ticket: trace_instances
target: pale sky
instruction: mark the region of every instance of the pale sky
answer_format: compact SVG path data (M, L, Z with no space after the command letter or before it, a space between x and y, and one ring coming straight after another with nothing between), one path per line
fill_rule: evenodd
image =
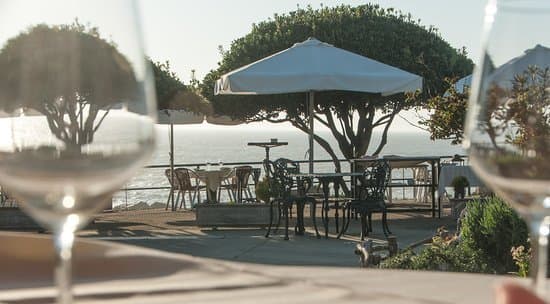
M228 50L232 41L249 33L253 24L266 20L276 14L286 13L310 5L315 9L324 6L330 7L342 4L348 4L354 6L365 4L369 1L347 0L325 0L321 1L287 0L203 0L199 1L183 0L140 0L147 53L156 61L169 61L174 72L188 85L191 75L191 69L196 70L196 76L199 81L212 69L216 69L221 57L218 50L219 45ZM470 58L476 61L480 56L480 46L485 0L444 1L440 0L374 0L370 2L386 8L392 7L411 14L414 19L420 19L422 24L426 26L433 25L439 29L443 38L456 48L466 47ZM391 126L392 131L420 131L398 117ZM416 113L401 113L409 120L416 122ZM231 128L246 128L252 126L244 125ZM293 128L289 125L280 125L276 127Z
M197 1L185 0L140 0L147 53L156 61L170 61L172 68L187 85L192 69L196 70L197 79L201 80L208 71L217 67L217 62L221 59L218 49L219 44L228 50L232 41L245 35L250 31L253 23L258 23L272 17L275 13L280 14L296 10L298 5L303 8L310 5L314 8L344 4L355 6L371 2L387 8L392 7L411 14L415 19L419 19L424 26L434 25L439 29L443 38L456 48L466 47L471 58L475 60L479 57L482 22L485 0L444 1L440 0L376 0L372 1L342 0L305 1L301 0L204 0Z
M196 76L199 81L211 70L217 68L217 64L221 57L218 46L229 49L232 41L249 33L253 23L264 21L276 14L281 14L296 10L298 6L304 8L310 5L315 9L322 6L329 7L345 4L355 6L364 4L369 2L356 0L220 0L138 0L141 11L143 33L145 37L146 53L155 61L169 61L174 72L188 85L191 77L191 70L196 70ZM433 25L439 29L443 38L456 48L466 47L469 53L469 57L475 61L479 58L482 23L485 0L463 0L459 1L441 0L374 0L370 1L386 8L392 7L406 13L410 13L414 19L420 19L422 24L426 26ZM41 1L32 2L10 2L11 6L32 4L33 10L27 10L25 14L13 13L0 20L0 44L23 28L26 22L40 20L42 14L51 19L42 22L57 23L72 22L72 17L68 14L45 14L37 7L37 2L48 8L52 5ZM100 14L84 9L85 14L93 15L92 24L106 31L105 37L120 38L116 40L120 47L125 47L130 53L137 48L124 44L124 37L130 34L125 27L118 26L122 21L111 14ZM393 122L392 129L407 131L413 129L405 121L399 120ZM5 11L7 2L0 0L0 10ZM409 120L415 120L414 115L407 114ZM70 20L55 19L69 16ZM109 1L109 5L113 6L117 1ZM86 3L97 6L97 2ZM88 21L84 15L84 24Z

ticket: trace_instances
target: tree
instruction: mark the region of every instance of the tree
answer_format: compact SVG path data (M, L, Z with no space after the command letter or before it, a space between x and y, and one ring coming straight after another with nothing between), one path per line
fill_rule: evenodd
M200 114L210 114L212 111L212 105L200 95L192 85L190 86L185 85L175 73L170 70L170 65L168 61L164 62L154 62L150 60L149 61L152 67L155 83L157 103L160 110L185 110Z
M498 137L505 136L505 143L518 148L524 153L531 151L536 155L541 156L546 155L550 149L550 95L548 88L550 81L550 67L543 68L533 65L521 73L514 75L511 88L504 88L496 84L490 84L487 96L487 110L480 121L484 130L489 136L493 145L498 150L504 149L497 142Z
M253 25L251 32L245 36L234 41L228 51L223 51L219 67L207 74L200 86L201 93L213 103L216 112L249 122L255 121L286 122L305 132L309 132L304 94L289 94L254 96L213 96L214 83L222 74L287 48L312 36L337 47L342 48L423 76L425 80L425 92L429 95L440 93L444 86L444 76L465 76L472 68L472 62L466 58L465 50L456 50L443 40L434 27L424 27L410 16L391 9L383 9L376 5L363 5L358 7L342 6L314 10L310 7L282 15L275 15L272 19ZM372 154L379 154L387 142L387 133L395 117L400 111L421 105L417 98L408 98L402 94L385 97L379 95L351 92L332 91L316 93L315 121L330 128L344 157L355 158L365 155L371 143L374 129L382 129L382 138ZM338 171L340 167L335 151L325 139L316 133L315 139L331 156Z
M550 144L547 139L550 135L550 115L548 111L550 98L546 89L550 80L550 67L542 68L534 65L529 67L524 71L515 75L510 75L511 88L506 88L494 83L490 84L486 94L487 110L483 112L484 116L479 118L480 128L489 138L493 147L498 150L502 149L498 142L498 138L504 137L503 144L510 144L524 151L531 150L541 155L550 149ZM451 139L453 144L460 144L463 138L464 124L470 92L468 87L462 92L458 92L454 85L454 79L447 79L448 89L444 95L430 98L427 104L427 108L432 111L428 118L423 119L420 123L428 128L432 139Z
M46 116L51 133L64 143L66 152L79 153L83 145L91 143L97 130L113 106L121 102L135 100L139 93L136 77L128 60L117 50L115 45L101 38L97 28L88 28L76 22L70 25L38 25L9 40L0 51L0 104L7 113L22 108L30 108Z
M450 140L452 144L460 144L463 138L464 124L466 116L467 105L469 96L469 88L465 88L462 92L456 90L455 85L456 78L453 79L447 78L446 81L448 89L444 95L439 95L428 99L425 108L431 112L428 117L420 120L419 123L424 126L430 133L431 140L441 139Z

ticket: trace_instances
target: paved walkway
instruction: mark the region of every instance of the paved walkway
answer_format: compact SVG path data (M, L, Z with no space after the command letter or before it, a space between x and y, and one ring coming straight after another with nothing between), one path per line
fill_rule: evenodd
M268 238L264 237L266 231L262 229L200 229L194 225L194 212L188 211L173 212L156 209L148 210L106 213L96 218L95 222L79 234L80 236L96 238L147 247L171 252L191 254L191 255L235 261L279 265L343 266L354 267L358 266L358 258L353 254L355 245L359 240L359 221L352 221L348 235L338 240L333 234L327 239L316 239L310 222L306 219L306 236L294 236L292 232L290 241L284 241L280 231ZM413 213L389 214L389 227L397 238L399 247L402 248L433 235L438 227L445 226L451 229L455 229L455 221L448 217L434 219L425 214ZM370 237L383 243L380 220L375 216L373 222L374 232Z

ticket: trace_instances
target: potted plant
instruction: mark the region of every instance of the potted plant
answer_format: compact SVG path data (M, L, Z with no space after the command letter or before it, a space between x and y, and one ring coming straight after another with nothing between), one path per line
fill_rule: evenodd
M462 176L457 176L452 180L451 184L454 189L454 198L457 199L461 199L465 198L466 188L469 187L469 183L466 177Z
M255 190L257 199L266 203L270 202L271 192L269 182L269 180L265 176L256 186Z

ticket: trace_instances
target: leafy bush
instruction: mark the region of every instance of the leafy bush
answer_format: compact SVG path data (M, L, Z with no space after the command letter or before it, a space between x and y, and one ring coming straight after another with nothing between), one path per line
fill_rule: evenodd
M255 190L257 198L262 201L268 203L270 199L271 195L269 180L265 176L257 185Z
M464 272L502 273L515 272L524 277L528 271L530 252L528 248L528 231L525 222L503 201L495 196L486 200L469 202L467 206L467 213L462 222L462 228L459 240L447 241L435 236L432 243L416 253L411 250L406 250L397 255L387 259L379 266L383 268L393 268L417 270L434 270Z
M452 180L451 184L455 189L460 188L464 188L469 186L469 182L467 178L463 176L457 176Z
M405 250L396 255L393 256L385 260L380 264L380 268L395 269L408 269L413 270L414 268L413 258L417 255L411 250Z
M490 272L488 266L483 260L479 251L473 250L455 242L447 242L438 237L435 237L432 244L426 247L417 254L410 250L405 251L384 261L380 266L382 268L394 268L416 270L451 271L460 272Z
M517 272L518 268L513 259L510 251L512 247L524 246L525 248L529 248L528 237L528 231L526 223L517 215L517 213L501 199L497 197L493 197L480 201L472 201L467 204L467 214L462 222L461 239L462 244L467 248L473 250L478 250L482 253L482 257L492 270L497 273Z
M532 257L531 247L527 251L524 246L520 246L518 247L512 247L511 251L512 257L515 263L518 267L518 276L523 277L527 277L529 273L530 267L530 261Z

